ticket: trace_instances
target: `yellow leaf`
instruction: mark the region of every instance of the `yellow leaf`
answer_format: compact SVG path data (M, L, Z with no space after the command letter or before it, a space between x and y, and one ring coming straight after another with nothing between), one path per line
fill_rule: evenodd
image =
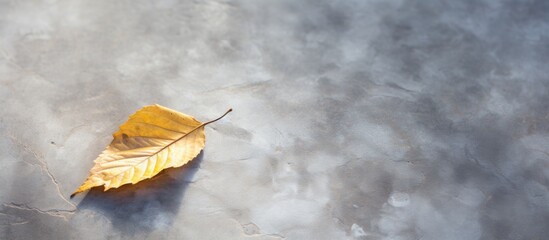
M153 105L144 107L129 117L128 121L121 125L119 130L113 134L113 141L96 159L88 177L84 182L71 196L97 186L104 186L104 191L130 183L134 184L154 176L164 169L174 167L179 167L187 163L196 157L204 147L205 143L204 126L222 118L232 110L231 108L219 118L205 123L201 123L191 116L176 111L159 105Z

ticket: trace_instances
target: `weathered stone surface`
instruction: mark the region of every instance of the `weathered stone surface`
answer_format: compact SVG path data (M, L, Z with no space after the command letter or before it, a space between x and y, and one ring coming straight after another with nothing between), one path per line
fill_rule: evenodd
M0 239L435 239L545 239L549 234L549 80L547 70L549 59L549 4L545 1L433 1L429 0L315 1L14 1L0 1L0 233ZM203 121L212 119L231 106L235 111L208 128L206 150L190 167L170 170L153 180L105 193L97 189L69 201L68 196L85 178L95 158L111 140L110 134L136 109L155 102L192 115Z

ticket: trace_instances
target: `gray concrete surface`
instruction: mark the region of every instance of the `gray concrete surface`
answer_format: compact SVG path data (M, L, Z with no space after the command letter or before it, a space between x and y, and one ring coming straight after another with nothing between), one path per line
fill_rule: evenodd
M432 0L298 1L4 1L0 5L0 239L450 239L547 239L549 232L549 81L547 66L549 55L549 0L505 1L436 1ZM187 168L170 170L153 180L105 193L97 189L70 200L67 196L83 182L96 157L111 140L111 135L128 115L153 102L193 115L203 121L215 118L232 106L235 112L207 128L207 145L201 157Z

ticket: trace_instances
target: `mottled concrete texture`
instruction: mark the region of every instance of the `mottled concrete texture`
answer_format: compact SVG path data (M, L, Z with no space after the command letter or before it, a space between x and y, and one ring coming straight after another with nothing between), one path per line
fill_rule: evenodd
M385 239L460 240L491 239L548 239L549 231L549 0L506 1L366 0L347 1L297 0L267 1L15 1L0 0L0 239ZM202 154L187 168L170 170L149 181L104 193L99 188L70 200L67 196L83 182L96 157L111 140L111 135L128 116L142 106L157 103L192 115L203 121L216 118L231 106L236 111L206 129L207 145Z

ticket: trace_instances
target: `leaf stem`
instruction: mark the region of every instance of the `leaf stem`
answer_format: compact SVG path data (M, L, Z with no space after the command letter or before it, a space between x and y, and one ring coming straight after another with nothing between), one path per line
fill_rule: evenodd
M229 109L221 116L216 119L203 123L202 126L205 126L209 124L217 121L221 119L225 116L230 112L232 111L232 108Z

